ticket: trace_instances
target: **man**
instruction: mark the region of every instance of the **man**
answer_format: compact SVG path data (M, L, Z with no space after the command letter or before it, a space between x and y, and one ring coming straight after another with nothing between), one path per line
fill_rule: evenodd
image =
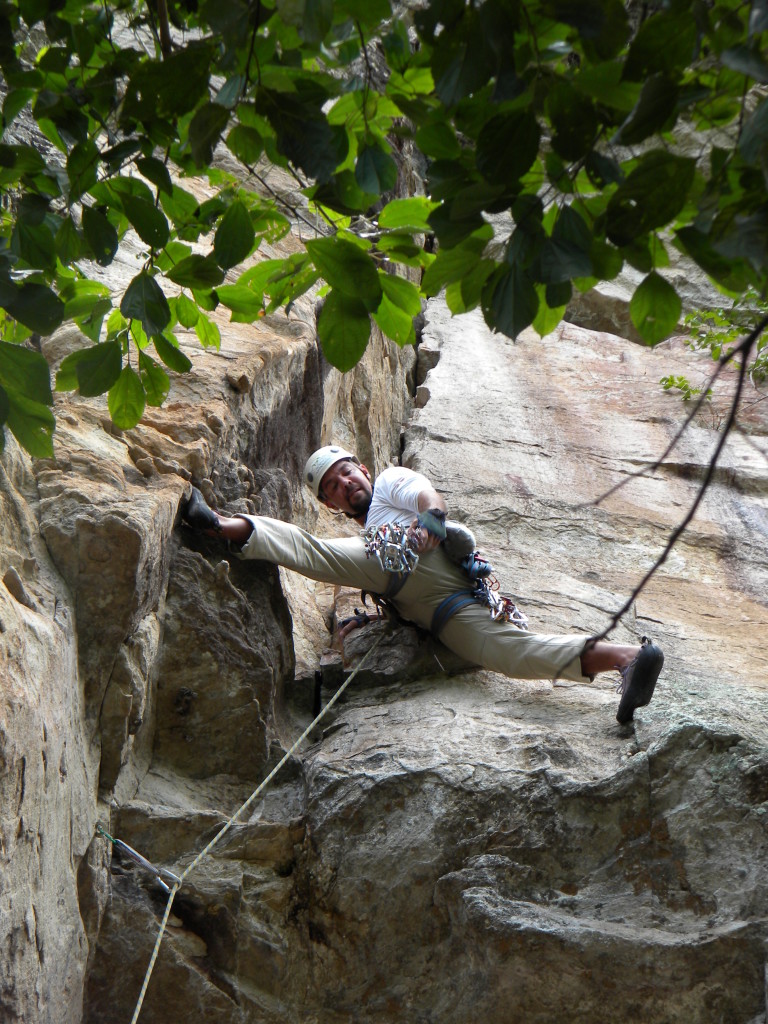
M210 510L196 490L181 514L191 526L216 533L241 546L242 556L280 564L314 580L348 586L388 597L402 617L438 634L441 642L464 659L516 679L563 678L576 681L591 681L597 673L618 670L622 677L618 722L630 722L636 708L649 704L664 660L661 650L644 636L641 646L619 645L576 635L532 634L510 622L492 619L488 608L471 597L469 572L450 559L444 550L447 504L425 476L399 466L386 469L373 484L369 471L352 453L332 444L312 453L305 467L305 481L325 506L343 513L368 531L389 525L405 530L408 545L419 557L413 572L387 573L377 557L372 557L363 538L318 539L298 527L272 518L247 515L226 517Z

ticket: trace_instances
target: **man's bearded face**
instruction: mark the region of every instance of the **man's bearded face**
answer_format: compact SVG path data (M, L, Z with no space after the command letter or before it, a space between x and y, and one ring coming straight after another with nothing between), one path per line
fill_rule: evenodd
M371 504L373 489L370 477L366 467L347 460L341 460L333 465L325 474L321 482L320 493L326 504L354 517L365 516Z

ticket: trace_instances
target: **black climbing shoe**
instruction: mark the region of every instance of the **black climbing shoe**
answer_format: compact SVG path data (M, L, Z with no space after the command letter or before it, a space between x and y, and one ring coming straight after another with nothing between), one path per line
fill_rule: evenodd
M617 690L622 694L616 717L619 723L624 724L631 721L636 708L648 705L652 698L657 680L664 663L664 655L660 648L644 635L641 640L641 650L631 663L620 671L622 678Z
M195 530L213 530L220 533L221 529L218 517L209 507L199 489L192 487L190 498L181 506L181 514L182 520Z

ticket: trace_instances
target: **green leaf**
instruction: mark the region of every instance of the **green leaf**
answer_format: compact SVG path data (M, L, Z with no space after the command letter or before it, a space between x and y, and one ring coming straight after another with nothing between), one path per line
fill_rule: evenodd
M595 65L584 63L574 81L574 87L601 104L617 111L628 113L636 106L640 92L640 87L637 83L621 80L625 65L623 61L616 60Z
M179 323L186 328L194 328L200 316L198 306L185 295L181 293L176 300L176 315Z
M488 259L479 259L469 272L447 286L446 291L446 302L452 314L457 315L476 308L481 301L483 289L488 278L497 268L495 261Z
M411 317L415 317L421 313L421 299L418 289L415 285L401 277L381 272L379 278L381 287L385 297Z
M437 295L445 286L464 277L470 273L478 262L485 245L486 239L472 236L462 244L451 249L440 250L435 260L427 269L422 280L422 291L427 296Z
M256 293L245 285L236 284L220 286L217 290L217 295L221 303L233 312L232 319L238 322L251 322L263 314L262 296Z
M74 319L87 316L100 304L106 302L105 311L111 308L110 293L108 288L100 283L84 279L80 279L69 282L62 290L60 296L65 303L64 319Z
M679 157L661 150L653 150L642 157L633 171L612 196L607 208L607 236L611 242L620 247L631 243L639 236L654 228L664 226L681 210L687 200L689 190L694 180L695 163L693 159Z
M53 402L50 381L50 373L47 361L41 354L17 345L0 341L0 382L5 388L35 402L49 405Z
M67 161L67 173L70 183L69 199L72 204L97 183L100 157L99 151L93 142L89 139L73 147L69 154Z
M551 122L555 132L552 142L553 149L565 160L578 160L591 149L598 131L598 117L592 102L575 90L570 82L559 81L554 83L548 92L547 105Z
M748 264L743 260L728 259L715 250L708 235L694 227L684 227L676 232L676 242L711 278L730 291L738 293L745 290L752 281Z
M183 373L189 371L192 365L191 360L175 345L164 335L160 334L156 334L151 338L159 357L165 365L176 372Z
M318 320L318 333L325 356L330 363L342 372L347 372L355 366L365 352L370 336L370 321L367 308L361 300L336 290L332 289L325 301Z
M13 299L9 301L0 295L0 303L14 319L31 330L44 336L51 334L63 319L64 304L50 288L36 283L25 283L15 289Z
M554 306L550 306L543 289L539 284L536 288L539 299L539 305L537 313L532 323L533 328L542 338L552 333L562 320L564 314L566 309L566 305Z
M126 215L142 241L152 248L159 249L163 248L169 239L169 226L166 217L153 203L141 198L126 195L122 197L122 205Z
M62 361L56 376L56 391L78 390L83 397L93 397L104 393L115 383L121 371L122 365L122 346L118 340L106 342L73 352Z
M97 263L102 266L107 266L112 262L119 244L117 231L104 214L94 208L84 206L82 217L83 232L87 243Z
M656 10L642 22L630 46L624 69L624 77L636 81L642 81L649 75L661 72L671 74L687 66L695 59L697 43L697 20L690 10L680 6L679 10Z
M678 85L666 75L659 73L649 77L643 86L638 102L613 138L612 143L627 146L635 145L655 133L661 131L674 114L678 96Z
M523 270L515 266L497 272L489 278L483 293L483 307L487 323L514 340L527 326L531 325L538 312L539 300L533 283Z
M571 207L565 206L561 210L552 233L552 237L544 241L540 255L541 279L542 283L555 283L568 281L576 277L583 277L591 275L592 269L591 249L593 240L592 233L582 217Z
M208 288L218 286L224 279L224 273L212 254L205 257L198 254L194 254L185 258L166 271L166 276L172 281L184 287L195 288Z
M337 7L354 20L364 24L377 25L391 17L392 12L390 6L389 0L337 0Z
M218 351L220 349L221 337L218 326L208 318L201 314L195 326L195 331L203 348L208 348L212 347Z
M220 267L227 269L236 265L241 262L250 254L255 238L255 232L248 209L242 201L236 199L230 206L222 218L216 232L214 242L214 253L216 260Z
M154 362L151 357L144 352L139 352L139 367L141 382L144 388L147 404L154 407L162 406L170 390L170 379L163 369Z
M487 181L504 185L514 183L528 171L538 155L540 136L540 129L535 117L529 109L493 116L483 127L478 135L476 156L478 169Z
M189 140L193 159L198 167L204 167L211 162L216 144L229 121L230 113L225 107L217 103L210 102L203 105L194 116L189 127Z
M244 76L238 74L230 77L219 90L215 98L216 103L230 110L236 106L243 92L246 82Z
M32 456L38 458L49 458L53 456L53 446L52 437L55 426L54 414L47 405L34 401L10 389L6 389L8 408L6 419L7 425L21 446Z
M358 184L363 191L378 195L384 192L393 190L397 182L397 166L391 157L378 146L363 147L359 152L355 168L355 177Z
M82 240L71 217L67 217L62 222L55 235L55 246L58 257L62 264L70 264L80 257L82 250Z
M138 159L136 163L137 168L143 176L153 183L159 190L170 197L173 193L173 187L169 172L165 164L161 161L155 158L150 157Z
M440 205L424 197L411 197L413 198L396 199L389 202L380 212L377 219L380 228L386 230L416 232L427 232L431 230L428 220L431 213Z
M47 224L30 224L21 220L16 221L11 239L11 250L16 256L30 267L46 270L54 270L56 255L54 238Z
M445 122L440 121L433 124L424 125L416 132L415 141L421 152L434 159L455 159L460 156L461 148L454 132Z
M120 311L126 319L136 318L141 322L146 334L150 336L161 333L170 321L170 310L163 291L154 279L147 273L142 271L132 279L123 297L120 307Z
M108 408L113 422L118 429L127 430L135 426L140 420L145 408L146 400L145 392L139 375L129 366L124 366L116 382L110 389L108 395Z
M333 16L333 0L277 0L277 9L283 22L297 28L302 39L309 43L317 43L321 42L330 28Z
M576 28L580 36L585 49L592 60L597 58L608 59L616 54L625 42L629 33L629 27L625 10L620 0L547 0L544 5L544 10L557 20Z
M747 119L738 142L738 147L742 157L747 163L755 163L759 158L762 150L768 140L768 100L763 100L751 116Z
M655 271L647 276L635 291L630 302L630 315L633 323L647 343L653 345L668 337L676 327L681 313L681 301L674 288Z
M10 90L6 96L2 106L3 124L5 128L9 127L13 120L36 95L36 90L29 88L20 88Z
M413 323L413 317L404 311L400 306L395 304L385 293L377 310L372 314L375 322L386 336L400 346L415 343L415 331Z
M724 50L719 57L722 63L733 70L750 77L761 83L768 82L768 67L758 52L743 45Z
M75 369L79 393L84 397L92 397L102 394L110 389L120 375L122 366L122 347L119 341L108 341L94 346L81 353L73 353L73 355L84 356L76 362Z
M255 129L249 126L237 125L227 135L226 144L235 157L248 166L255 165L264 149L264 142L260 133Z
M315 266L320 274L333 289L347 296L359 299L369 312L377 309L381 301L382 292L377 272L371 258L355 244L344 239L334 238L321 238L308 241L305 246Z

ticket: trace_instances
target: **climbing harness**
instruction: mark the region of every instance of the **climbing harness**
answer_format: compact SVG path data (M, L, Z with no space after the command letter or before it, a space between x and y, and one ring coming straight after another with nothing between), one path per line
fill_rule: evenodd
M136 1024L140 1013L170 915L174 899L185 879L210 852L257 798L338 700L360 670L367 659L381 642L385 635L383 631L324 707L266 777L205 847L178 876L163 868L158 868L127 844L112 837L98 824L97 831L119 849L156 877L169 894L167 903L155 944L130 1024ZM172 883L169 890L166 880Z
M528 629L528 617L517 607L512 599L499 593L499 583L493 575L493 567L476 551L462 559L461 565L473 583L473 589L463 589L449 596L435 609L430 628L431 633L437 638L453 615L471 603L480 603L488 608L493 621L508 622L524 632ZM385 605L394 598L418 563L419 557L413 548L406 528L393 524L387 524L364 531L366 556L377 558L383 570L391 575L383 595L379 595ZM441 525L437 516L431 511L419 515L419 523L432 532ZM421 523L423 518L428 518L428 522Z
M458 611L472 604L478 603L488 606L493 621L509 622L522 631L528 631L528 619L511 599L498 593L499 585L493 576L475 580L473 590L465 589L456 592L440 603L433 614L430 629L433 636L437 639L449 621Z

